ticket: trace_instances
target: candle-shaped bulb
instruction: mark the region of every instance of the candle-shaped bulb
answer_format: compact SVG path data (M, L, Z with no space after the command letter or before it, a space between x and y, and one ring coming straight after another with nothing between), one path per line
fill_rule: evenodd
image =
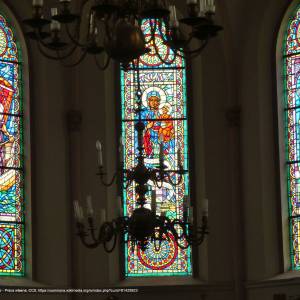
M78 201L75 200L73 203L74 209L74 216L77 221L79 221L79 205Z
M90 16L89 27L89 33L90 35L93 34L94 30L94 12L91 12Z
M78 222L82 222L84 217L82 208L79 203L79 202L75 200L74 203L74 213L75 217Z
M173 5L173 11L175 23L177 20L178 22L177 18L177 14L176 7L177 6Z
M206 197L203 201L203 209L202 210L203 216L208 217L208 200Z
M170 23L171 23L175 20L174 11L174 5L169 5L169 9L170 13L169 17L170 19Z
M174 28L178 28L179 27L179 23L177 19L176 5L175 7L175 5L171 5L169 6L170 16L170 26Z
M84 218L83 208L80 206L79 207L79 220L82 222Z
M201 16L205 15L206 9L206 0L200 0L199 3L199 8L200 14Z
M105 209L101 209L100 212L100 223L101 225L106 222L106 210Z
M58 10L55 6L55 8L51 8L51 16L53 17L58 15Z
M100 169L103 165L103 161L102 146L101 142L98 139L96 142L96 148L98 156L97 155L98 167L100 167Z
M43 5L43 0L33 0L32 4L34 8L35 7L42 7Z
M88 195L86 199L87 207L87 215L90 217L92 217L94 213L92 202L92 198L91 195Z

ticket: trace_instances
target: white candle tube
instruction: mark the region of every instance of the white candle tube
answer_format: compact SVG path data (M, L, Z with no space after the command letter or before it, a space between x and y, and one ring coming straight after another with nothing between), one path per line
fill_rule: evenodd
M213 5L212 12L215 13L216 11L216 5Z
M173 23L175 20L174 12L174 8L175 6L174 5L170 5L169 7L170 15L170 23Z
M203 201L203 207L202 211L203 215L204 216L208 217L208 200L206 197Z
M103 160L102 149L102 145L100 141L98 139L96 142L96 149L98 154L97 159L98 157L98 166L101 167L103 166Z
M212 13L215 13L215 7L214 0L208 0L208 11Z
M74 211L74 216L77 221L79 220L79 206L78 201L74 200L76 201L73 201Z
M101 225L106 222L106 210L105 209L101 209L100 212L100 223Z
M90 35L93 34L94 30L94 15L93 11L90 15L89 27L89 31Z
M177 14L176 7L177 6L173 5L173 10L174 18L175 22L178 22L177 18Z
M51 8L51 16L54 17L52 16L57 16L58 14L58 10L55 6L55 8Z
M56 21L57 20L52 20L50 25L50 29L52 32L55 31L59 31L61 30L61 26L60 22Z
M174 28L178 28L179 27L179 23L177 17L176 7L175 5L171 5L169 6L170 14L170 26Z
M205 14L207 10L207 4L206 0L200 0L199 5L200 3L200 15L205 15Z
M91 195L89 195L86 197L87 209L87 215L90 217L92 217L94 213L92 202L92 198Z
M80 205L79 208L79 220L82 221L83 221L84 217L83 209Z
M32 3L33 6L36 7L42 7L43 5L43 0L33 0Z

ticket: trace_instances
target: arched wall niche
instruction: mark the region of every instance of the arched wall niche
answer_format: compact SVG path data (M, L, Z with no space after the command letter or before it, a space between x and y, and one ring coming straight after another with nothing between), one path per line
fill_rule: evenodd
M30 100L30 93L29 54L23 31L20 25L18 18L12 9L4 1L0 1L0 14L2 14L6 20L8 25L12 30L16 40L20 59L22 63L20 89L22 96L23 116L22 120L23 130L23 139L24 155L23 160L24 176L22 182L24 182L24 211L23 211L25 219L24 242L24 254L25 274L21 277L0 277L0 283L5 283L6 284L12 282L27 283L33 280L33 268L32 264L33 262L32 255L33 257L32 244L32 209L31 172L32 169L31 164L31 128L30 109L31 105Z

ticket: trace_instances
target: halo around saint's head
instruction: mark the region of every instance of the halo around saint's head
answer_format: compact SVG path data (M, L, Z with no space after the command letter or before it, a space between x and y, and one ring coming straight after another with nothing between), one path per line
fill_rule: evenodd
M159 110L160 115L164 114L163 113L162 109L165 107L165 109L166 107L168 111L167 113L169 116L172 112L172 106L168 103L162 103L161 105L160 103Z
M156 96L160 98L160 105L166 103L166 96L165 91L158 87L148 87L143 93L142 98L142 102L144 107L148 107L148 98L152 96Z

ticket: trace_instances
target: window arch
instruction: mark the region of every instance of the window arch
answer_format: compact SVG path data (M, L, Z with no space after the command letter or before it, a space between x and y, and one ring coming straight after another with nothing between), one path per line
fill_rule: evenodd
M0 10L0 276L23 276L25 273L25 266L24 259L25 255L24 242L24 170L23 115L23 84L22 55L20 46L13 28L4 13Z
M164 25L151 27L152 20L143 20L141 27L146 39L150 42L151 30L155 30L155 43L157 47L156 52L153 44L150 44L150 52L141 57L138 65L141 83L143 106L142 118L146 126L143 139L145 160L149 168L157 166L159 159L159 143L163 140L164 162L170 169L177 169L179 165L179 160L183 162L184 169L188 169L188 138L186 96L186 64L184 59L180 57L175 58L172 50L162 42L165 31ZM143 252L138 249L133 249L130 243L125 245L125 277L155 276L186 276L192 274L191 257L191 249L182 250L176 244L170 234L170 241L164 241L160 251L156 251L152 244ZM124 142L124 168L129 169L134 167L137 150L137 139L134 125L137 117L135 113L136 72L130 68L128 72L121 71L122 138ZM165 214L170 218L184 219L185 201L189 194L189 174L185 174L181 184L175 187L165 181L161 188L155 187L153 183L149 181L150 191L147 196L146 207L150 208L152 202L155 198L156 214ZM124 206L123 210L125 215L130 215L135 208L136 198L134 183L127 187L123 187L123 199ZM164 60L169 63L163 63L159 56Z
M284 111L283 123L285 140L285 168L286 179L287 201L289 238L290 250L290 268L293 270L300 270L300 6L298 5L292 12L284 29L284 36L281 48L282 50L281 54L283 58L281 67L283 75L278 83L282 85L283 95L283 101L281 101L280 106ZM284 203L283 207L286 207Z

